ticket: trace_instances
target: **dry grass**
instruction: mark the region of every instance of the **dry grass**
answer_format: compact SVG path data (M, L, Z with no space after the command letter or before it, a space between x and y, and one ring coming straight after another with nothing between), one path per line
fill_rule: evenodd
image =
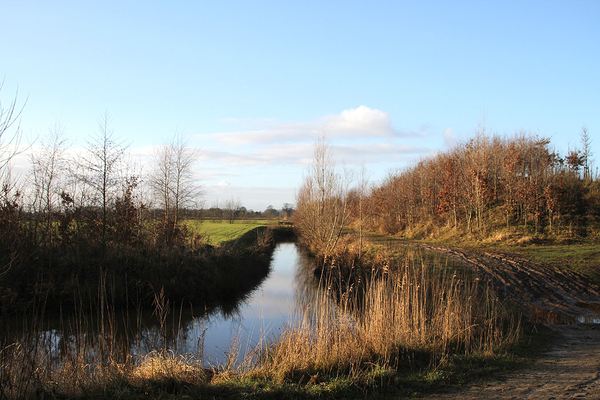
M326 284L316 297L304 307L298 317L277 340L267 346L251 376L275 380L279 382L315 380L343 375L356 379L366 376L375 368L400 369L418 361L430 364L441 363L448 354L490 354L516 341L519 334L519 326L491 291L480 287L477 281L468 281L454 273L450 275L415 260L407 259L405 265L398 271L389 271L380 278L371 280L363 290L353 286L336 302L332 301L331 288ZM415 360L417 354L424 359Z
M206 382L210 374L210 370L205 369L197 359L190 355L185 356L177 355L172 351L163 350L159 351L154 351L145 356L140 364L131 369L126 375L130 383L134 385L140 386L148 382L156 382L160 383L169 382L175 382L194 385Z
M38 333L37 335L31 334L26 338L14 342L4 347L0 354L0 398L24 398L38 396L44 393L54 393L58 390L62 393L83 395L100 382L108 382L108 377L112 378L112 374L108 374L107 363L102 362L97 350L87 346L81 346L75 343L67 343L68 339L63 341L50 333Z
M208 382L212 376L212 371L204 368L197 357L177 355L173 352L165 349L151 352L137 361L130 355L120 362L112 355L104 359L97 354L98 349L89 345L73 347L66 352L57 351L53 342L40 342L36 344L20 342L16 342L3 348L0 354L0 398L38 398L42 395L76 397L88 397L107 390L123 389L128 388L145 390L149 387L156 387L169 391L181 385L198 385Z

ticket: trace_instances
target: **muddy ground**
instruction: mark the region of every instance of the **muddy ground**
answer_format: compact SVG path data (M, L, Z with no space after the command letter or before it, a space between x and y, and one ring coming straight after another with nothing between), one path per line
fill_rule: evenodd
M551 350L542 357L536 360L528 367L503 377L489 381L485 383L457 389L444 393L428 396L429 399L464 399L468 400L483 399L487 400L516 399L544 400L553 399L600 399L600 326L589 324L572 324L570 325L550 325L551 329L555 330L557 334L555 342Z
M600 288L583 275L555 266L534 262L510 253L458 249L453 247L416 244L403 244L444 254L476 272L480 278L488 280L500 294L516 302L529 320L546 325L557 334L550 351L523 370L484 383L427 397L439 399L570 399L574 398L600 399L600 314Z

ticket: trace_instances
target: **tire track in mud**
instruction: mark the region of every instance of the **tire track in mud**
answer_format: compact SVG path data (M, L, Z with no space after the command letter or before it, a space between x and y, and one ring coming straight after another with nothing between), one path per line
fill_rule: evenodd
M510 253L460 249L448 246L438 246L426 244L398 243L398 245L420 248L442 254L475 272L480 279L487 280L498 294L513 301L521 307L525 316L533 322L554 324L567 323L600 322L600 315L596 312L600 310L600 289L595 283L585 276L573 271L546 264L532 261Z
M454 247L409 243L397 243L397 245L420 248L443 254L475 272L479 278L489 281L498 293L517 303L531 321L545 324L557 334L551 350L535 361L528 367L499 379L426 397L445 400L458 399L474 400L525 399L533 400L560 399L600 399L600 315L595 312L600 311L600 288L585 276L572 271L525 259L510 253L459 249Z

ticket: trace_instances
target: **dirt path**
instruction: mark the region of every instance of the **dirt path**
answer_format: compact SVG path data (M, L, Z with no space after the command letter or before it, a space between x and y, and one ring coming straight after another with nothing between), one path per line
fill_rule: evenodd
M504 378L491 381L484 384L454 390L451 392L429 396L428 398L448 400L455 399L481 400L517 399L543 400L554 399L600 399L600 326L588 324L578 324L574 325L554 325L550 327L558 332L556 343L552 350L527 368L511 374Z
M551 350L527 368L504 377L482 384L428 397L439 399L483 399L487 400L502 399L571 399L575 398L600 399L600 314L600 288L584 276L568 270L528 260L515 255L501 252L479 251L419 244L401 244L421 248L444 254L476 272L481 279L489 280L499 293L515 301L532 321L546 324L558 334Z

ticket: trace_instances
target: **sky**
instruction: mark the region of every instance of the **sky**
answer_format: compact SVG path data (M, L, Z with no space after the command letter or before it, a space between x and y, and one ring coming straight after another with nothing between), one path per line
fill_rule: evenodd
M469 139L484 122L487 132L509 136L522 130L548 138L561 153L579 147L582 126L587 128L596 160L600 155L600 1L594 1L209 1L49 1L3 0L0 6L0 79L5 80L0 99L3 108L18 95L18 103L25 106L20 120L24 140L35 145L55 124L61 124L74 149L81 148L98 130L98 119L107 112L115 136L128 146L131 156L150 170L149 153L178 132L188 137L190 146L199 149L200 158L195 165L195 175L202 186L207 207L235 198L249 209L260 210L295 202L295 195L311 159L315 140L325 134L338 164L350 169L366 169L371 184L377 184L389 173Z

